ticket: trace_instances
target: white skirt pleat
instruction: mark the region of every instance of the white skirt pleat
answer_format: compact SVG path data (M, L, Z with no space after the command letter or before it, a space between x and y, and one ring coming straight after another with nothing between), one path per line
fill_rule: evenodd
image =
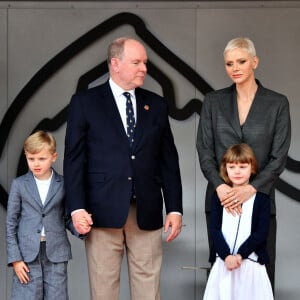
M248 259L243 260L241 267L232 271L227 270L223 260L217 257L216 261L211 269L204 295L203 300L274 300L272 289L266 270L265 265L261 265Z

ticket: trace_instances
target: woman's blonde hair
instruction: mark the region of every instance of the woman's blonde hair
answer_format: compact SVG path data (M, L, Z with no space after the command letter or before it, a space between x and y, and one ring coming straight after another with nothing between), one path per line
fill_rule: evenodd
M221 162L220 171L220 175L226 184L231 185L232 185L232 183L228 176L226 166L227 163L247 163L251 164L251 177L255 176L256 175L258 170L257 161L254 153L252 149L248 144L242 143L240 144L235 144L228 148L224 155L223 156Z
M242 49L247 51L251 57L255 57L256 55L256 51L253 41L246 37L238 37L229 41L226 46L223 53L223 54L225 58L226 53L229 51L236 49Z
M49 150L52 154L56 152L56 141L52 134L48 132L40 130L31 135L25 140L24 145L24 151L33 154L39 153L41 150L45 148Z

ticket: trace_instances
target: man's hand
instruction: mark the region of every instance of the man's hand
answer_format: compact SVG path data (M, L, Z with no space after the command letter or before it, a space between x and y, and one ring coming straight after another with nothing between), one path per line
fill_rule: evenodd
M173 240L180 234L182 226L182 215L177 214L173 213L169 213L166 217L165 226L164 225L164 230L165 234L171 227L171 231L170 233L167 237L166 240L167 242L171 242Z
M16 261L12 263L14 270L21 284L25 284L29 283L30 280L28 274L30 271L28 267L25 263L24 261Z
M77 211L72 214L72 218L73 224L76 230L79 234L87 234L91 229L91 227L93 223L91 215L86 210L82 209Z

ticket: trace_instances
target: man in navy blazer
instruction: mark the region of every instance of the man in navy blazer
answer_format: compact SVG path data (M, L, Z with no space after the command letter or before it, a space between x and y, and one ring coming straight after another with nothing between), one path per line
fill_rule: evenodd
M178 157L168 118L168 109L166 100L155 93L140 88L143 84L147 70L147 55L144 46L139 42L130 38L119 38L112 42L108 49L109 81L98 87L74 95L69 106L65 145L64 170L67 206L77 231L82 234L88 234L85 242L89 273L91 293L91 299L118 300L121 263L125 246L127 256L132 300L160 299L159 282L162 257L163 202L167 213L164 228L165 233L170 228L166 241L171 241L180 234L182 223L182 190ZM133 141L129 141L127 134L126 99L123 92L129 92L133 107L135 129Z

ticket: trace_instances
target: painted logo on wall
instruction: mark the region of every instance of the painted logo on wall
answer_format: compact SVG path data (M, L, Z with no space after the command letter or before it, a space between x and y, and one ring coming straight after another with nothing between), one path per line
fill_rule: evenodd
M200 92L204 95L213 89L203 78L188 65L171 51L148 30L143 20L138 16L133 13L118 13L92 29L69 45L46 63L30 80L18 94L5 114L0 125L0 157L2 155L13 125L21 112L30 101L32 97L40 87L44 85L46 81L67 64L73 58L92 44L117 28L124 25L130 25L140 39L168 64L176 70L192 85ZM160 84L163 95L169 100L169 114L172 118L180 121L185 120L195 113L200 114L202 102L201 99L190 99L184 107L180 108L176 108L176 96L173 82L161 68L149 60L147 66L149 75ZM106 60L78 78L77 91L87 89L90 83L103 76L108 72ZM51 119L47 118L41 120L32 131L39 129L50 131L54 131L58 129L66 122L67 116L67 105ZM279 178L277 185L278 190L292 199L298 201L300 200L300 191L295 187ZM300 172L300 162L288 157L286 169L297 174ZM23 154L21 152L16 172L16 176L23 174L27 171L27 164ZM6 208L8 195L1 183L0 188L0 200L2 205Z

